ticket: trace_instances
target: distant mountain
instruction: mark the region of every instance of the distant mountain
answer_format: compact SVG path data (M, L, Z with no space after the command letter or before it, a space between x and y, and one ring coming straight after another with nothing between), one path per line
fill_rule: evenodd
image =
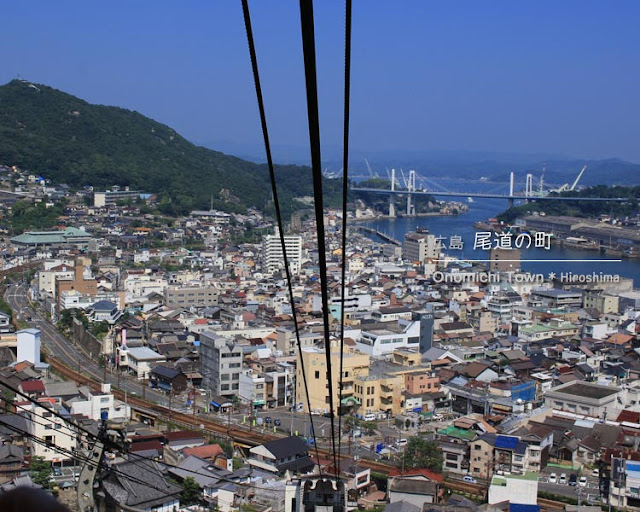
M366 177L370 175L365 162L366 158L374 174L385 177L388 169L414 169L421 175L428 177L437 177L477 179L486 177L493 181L507 183L512 170L519 181L523 181L526 174L531 172L538 181L545 163L546 165L545 182L551 185L571 184L579 173L583 165L587 165L587 169L580 182L581 185L640 185L640 165L618 159L603 159L597 160L583 159L557 154L538 153L532 154L479 151L429 150L422 151L412 150L380 150L367 151L353 148L350 152L350 174ZM273 152L287 162L300 164L308 162L308 153L304 148L292 146L282 146ZM231 152L256 161L263 161L265 149L253 146L220 142L220 147L233 148ZM323 167L338 173L342 167L340 148L327 147L323 149Z
M258 164L192 144L169 127L146 117L137 112L115 107L90 104L86 101L44 85L14 80L0 87L0 164L15 165L54 181L76 187L91 185L99 190L118 185L158 194L168 212L183 213L191 209L208 207L213 201L213 206L227 211L243 211L252 206L271 212L271 195L266 165ZM313 195L309 168L294 166L279 166L276 170L283 208L289 213L297 204L295 197ZM325 180L326 200L330 205L340 200L336 180Z

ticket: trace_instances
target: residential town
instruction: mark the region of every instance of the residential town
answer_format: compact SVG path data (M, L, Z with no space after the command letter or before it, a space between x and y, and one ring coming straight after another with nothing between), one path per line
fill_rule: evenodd
M1 261L7 311L0 313L0 488L6 491L24 485L49 489L75 511L97 441L103 444L97 461L110 469L100 481L101 507L127 506L156 511L189 510L295 511L304 503L322 504L323 486L345 485L341 510L365 509L410 512L425 510L506 510L515 505L572 510L603 506L640 510L640 294L629 277L601 278L582 283L558 279L527 279L519 267L520 250L491 249L488 265L461 261L443 249L434 235L424 230L408 233L400 244L376 242L358 231L356 221L349 225L345 297L341 297L341 210L326 211L330 322L329 351L324 333L315 226L311 216L295 215L283 237L290 269L295 312L288 296L280 234L258 211L232 215L208 209L174 220L143 213L153 196L131 190L84 191L75 198L31 176L12 177L21 192L67 197L63 222L57 229L6 236ZM417 456L435 446L428 464ZM356 208L349 222L367 213ZM339 458L330 449L337 436ZM118 440L105 442L107 431ZM339 322L344 313L344 337Z

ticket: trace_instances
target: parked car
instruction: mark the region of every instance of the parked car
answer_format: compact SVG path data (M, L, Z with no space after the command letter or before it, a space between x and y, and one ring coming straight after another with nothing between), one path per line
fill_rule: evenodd
M549 475L548 482L549 483L557 483L557 477L556 473L552 473Z
M587 485L587 477L585 476L581 476L579 480L579 485L582 487L586 487Z
M363 419L368 422L370 421L374 421L377 419L377 415L374 413L368 413L364 415Z
M408 443L407 439L401 438L396 441L396 446L400 448L405 447Z
M567 482L567 477L566 473L562 473L559 478L558 483L561 484L566 484Z
M569 485L572 486L576 486L577 484L577 475L575 474L571 474L569 478Z
M270 425L272 422L272 418L269 416L268 416L264 418L264 421L266 425Z
M477 483L477 480L472 477L473 476L467 475L463 477L463 481L470 483Z
M281 426L281 422L280 418L275 418L274 421L274 425L277 426Z
M599 478L599 469L597 468L593 470L591 476L597 478Z

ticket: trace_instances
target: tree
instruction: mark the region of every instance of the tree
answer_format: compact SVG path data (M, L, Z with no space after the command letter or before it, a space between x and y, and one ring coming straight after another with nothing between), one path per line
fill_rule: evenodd
M182 483L182 489L181 496L180 500L181 504L187 506L199 503L201 495L201 490L199 485L193 477L186 477Z
M404 463L406 467L413 468L424 468L439 472L442 470L443 460L442 452L435 441L430 441L420 437L412 437L409 440L404 453Z
M50 479L53 473L51 462L45 460L44 457L38 456L31 457L30 468L30 476L34 483L43 487L43 489L47 489L50 484Z

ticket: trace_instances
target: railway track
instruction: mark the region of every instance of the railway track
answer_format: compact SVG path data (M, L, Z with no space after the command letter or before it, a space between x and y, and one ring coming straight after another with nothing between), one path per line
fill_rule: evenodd
M285 436L264 433L235 425L231 427L201 416L178 412L169 408L134 396L128 395L126 399L130 406L146 415L152 416L163 421L170 421L217 437L229 437L233 442L241 445L253 447L268 441L280 438ZM55 358L51 357L47 360L52 368L62 376L86 386L96 391L100 390L101 383L92 379L81 373L69 367ZM359 465L380 473L388 474L397 467L391 465L360 458ZM112 389L114 396L120 400L125 400L125 394L122 390ZM330 451L318 448L319 456L329 459L332 457ZM339 460L347 459L348 455L340 455Z
M538 498L537 501L538 505L540 505L541 509L547 511L551 511L564 510L566 504L562 502L555 501L541 498Z

